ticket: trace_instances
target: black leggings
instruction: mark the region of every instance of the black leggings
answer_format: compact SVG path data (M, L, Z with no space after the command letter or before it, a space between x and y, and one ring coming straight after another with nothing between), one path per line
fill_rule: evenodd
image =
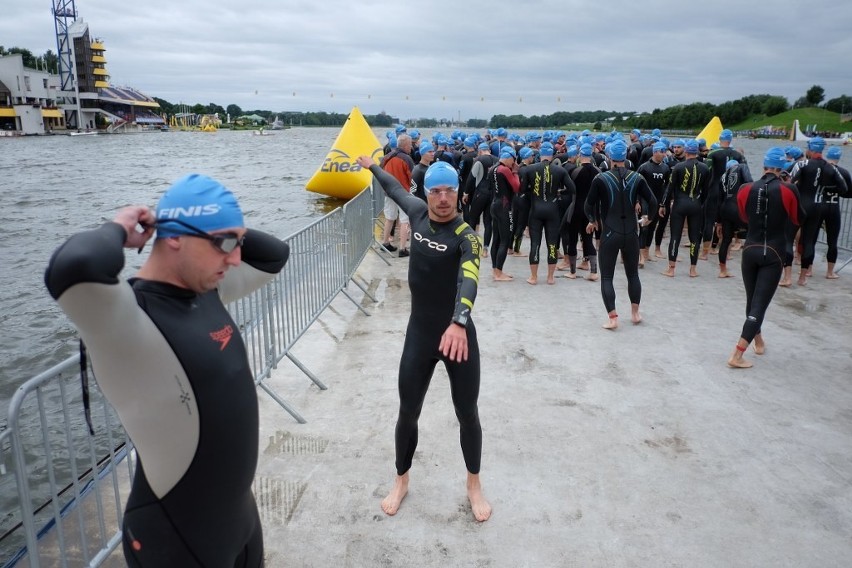
M530 213L530 197L522 197L519 193L513 199L513 221L514 219L512 249L516 252L520 251L524 231L528 224Z
M704 214L699 201L683 200L680 203L676 202L672 208L668 259L671 263L676 261L685 221L688 227L688 236L690 243L690 265L697 265L698 256L702 230L704 221Z
M613 233L607 235L605 229L598 254L601 283L601 292L607 313L614 311L616 296L613 281L619 251L623 260L625 272L628 282L628 294L631 304L639 304L641 299L641 283L638 272L639 252L639 238L637 234L631 233L622 235Z
M399 371L398 385L400 400L399 415L395 431L396 463L397 475L404 475L410 468L418 440L418 421L429 385L437 362L443 361L449 377L451 394L457 418L460 425L460 442L467 470L473 474L478 474L480 469L482 434L478 413L478 399L480 384L480 357L475 327L470 321L467 326L468 348L468 360L463 362L450 361L438 351L441 336L447 327L419 324L412 319L408 325Z
M740 336L750 343L760 331L768 307L777 289L783 270L783 259L779 252L772 248L757 244L744 246L741 263L743 281L746 293L746 319Z
M670 212L667 207L663 216L655 219L652 224L655 228L654 233L654 239L655 245L658 249L660 247L663 239L665 230L670 218ZM650 245L650 241L648 244Z
M704 205L704 221L702 235L702 242L709 243L715 238L714 230L715 222L718 217L718 213L719 205L718 200L708 198Z
M492 268L502 270L508 253L508 249L511 244L513 223L511 205L507 200L505 204L503 198L496 198L492 204L491 209L492 222L495 227L491 246Z
M827 248L826 261L830 263L836 263L838 255L838 243L841 225L841 216L838 204L823 203L822 208L822 218L826 235Z
M586 232L586 228L588 221L584 216L574 216L569 223L565 224L563 230L567 226L567 236L563 233L563 239L567 238L567 245L564 252L569 256L577 257L578 253L577 245L580 238L583 250L583 257L597 256L597 252L595 248L592 235ZM563 240L564 245L566 240Z
M813 264L815 257L815 247L819 232L822 220L820 208L820 204L811 204L805 211L806 215L801 227L800 243L802 247L801 267L804 272Z
M730 245L736 232L741 228L742 224L739 218L736 206L736 202L730 197L722 206L720 212L722 232L722 236L719 247L719 264L726 264Z
M539 257L542 234L544 228L547 251L547 264L557 264L557 250L559 238L559 226L560 218L557 204L553 202L537 201L532 204L529 218L530 238L529 264L539 264Z
M476 191L471 199L469 213L469 224L476 230L480 222L481 217L484 226L483 245L487 248L491 242L492 232L491 203L491 194L479 191Z

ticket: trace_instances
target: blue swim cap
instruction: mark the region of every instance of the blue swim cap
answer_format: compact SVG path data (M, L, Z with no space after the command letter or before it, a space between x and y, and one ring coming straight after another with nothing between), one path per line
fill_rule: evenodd
M638 137L641 136L641 131L638 129L634 129L630 132L634 135Z
M585 143L580 146L579 150L579 154L582 156L586 156L587 157L592 156L592 147L589 143Z
M515 151L512 147L508 146L504 146L500 151L499 158L501 160L510 158L514 159L518 156Z
M464 139L464 146L472 148L476 146L476 139L472 136L470 136Z
M731 141L733 137L733 135L732 131L728 129L723 129L725 130L722 130L719 136L719 140L722 141Z
M783 169L787 162L784 150L780 147L771 147L765 155L763 164L765 168Z
M397 135L404 133L406 133L407 129L404 125L400 124L395 127L395 131Z
M394 149L398 147L398 140L396 136L391 136L393 137L389 138L388 144L389 148Z
M609 155L613 161L623 161L626 159L627 149L627 144L623 140L619 139L610 144L609 149Z
M670 145L674 148L675 147L685 147L685 143L684 139L677 139Z
M808 149L813 152L822 152L826 145L825 141L822 137L818 137L811 138L808 142Z
M458 173L449 163L439 160L428 167L424 177L424 189L427 194L433 189L440 186L448 186L458 191L459 181Z
M795 146L791 146L786 149L785 153L790 156L794 161L803 156L803 151L799 148Z
M572 145L567 148L567 156L570 158L576 157L578 155L579 151L579 147L576 145Z
M687 154L693 154L697 155L699 152L699 142L695 140L688 140L684 145L686 155Z
M416 139L420 137L420 133L419 130L413 129L415 130L410 131L409 134L412 139Z
M699 147L706 147L706 139L702 138L700 138L696 139L697 142Z
M658 128L656 128L652 130L651 135L654 136L661 136L661 130Z
M667 148L666 144L662 142L658 142L652 145L652 147L654 152L666 152Z
M235 197L232 192L216 180L200 174L190 174L174 183L160 199L156 209L157 225L157 239L183 235L192 235L193 231L177 223L170 223L167 219L177 219L205 232L211 232L229 228L244 227L243 215Z
M716 142L717 143L713 143L710 148L713 149L720 149L721 147L720 143Z
M420 144L418 149L421 156L425 155L426 153L434 151L434 147L429 140L423 140Z
M540 150L540 154L543 156L552 156L554 153L554 147L550 142L546 142L541 145Z
M837 146L831 146L825 154L825 158L829 160L840 160L842 153L841 148Z
M519 156L522 161L523 160L533 155L533 150L528 147L524 147L520 149Z
M504 137L507 136L507 132L506 128L500 127L495 131L496 136L500 137Z
M478 149L480 151L489 151L490 153L490 146L486 143L484 142L479 144Z
M739 165L739 161L732 159L726 162L726 170L735 167L735 166Z

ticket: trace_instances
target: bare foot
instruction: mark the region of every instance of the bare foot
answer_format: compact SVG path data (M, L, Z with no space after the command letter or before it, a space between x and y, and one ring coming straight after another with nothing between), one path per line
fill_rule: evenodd
M793 284L791 279L783 279L779 282L779 286L784 287L789 287Z
M576 273L570 273L563 275L565 279L566 278L571 279L575 279L577 278Z
M741 250L742 246L742 244L741 242L737 242L732 245L731 246L730 250L735 251Z
M644 259L640 259L639 263L638 264L638 268L643 269L644 269L645 263Z
M612 330L614 330L618 328L618 317L616 316L610 316L607 322L601 326L605 329Z
M592 281L598 281L599 279L599 275L596 273L590 273L586 278L587 280Z
M801 286L806 286L807 282L807 278L806 275L802 274L798 279L797 285Z
M483 247L481 251L481 257L485 258L488 257L488 249L485 247Z
M674 268L670 266L660 274L669 277L674 277Z
M838 279L839 277L840 276L835 273L831 272L831 273L826 274L826 279Z
M645 258L645 261L650 262L656 262L656 259L652 257L649 256ZM654 255L657 256L662 259L662 255Z
M695 266L691 266L689 272L689 276L691 277L695 277L699 276L697 272L697 270Z
M665 258L665 256L662 252L662 251L658 249L659 250L655 250L654 256L657 258Z
M529 277L530 278L526 279L526 282L532 285L536 285L537 283L537 278Z
M758 355L763 355L765 352L765 343L761 335L755 335L754 341L752 345L754 352Z
M736 368L751 368L753 365L753 363L744 359L731 356L727 363L729 367Z
M503 274L499 276L494 276L493 280L496 281L500 282L511 281L513 280L513 276L505 274Z
M718 278L729 278L733 276L733 275L728 272L725 270L726 271L721 271L718 276Z
M549 285L553 285L555 284L555 280L554 276L549 276L547 279L547 284Z
M582 270L589 270L590 266L588 262L581 262L577 267L577 269Z
M479 476L468 473L467 489L468 497L474 517L477 521L482 522L487 521L490 517L492 513L492 507L485 498L482 492Z
M642 319L643 319L641 315L638 310L639 309L637 309L632 312L631 316L631 320L633 324L637 324L641 323Z
M570 269L570 264L560 263L556 265L556 269L560 271L565 271Z
M394 486L386 497L381 501L381 508L386 514L391 516L396 514L403 500L407 494L409 482L409 473L407 472L401 476L397 476L394 483Z
M813 276L813 272L812 268L813 267L809 268L806 274L807 277L811 277Z
M708 254L707 252L703 252L699 254L698 259L701 260L707 260L708 258Z

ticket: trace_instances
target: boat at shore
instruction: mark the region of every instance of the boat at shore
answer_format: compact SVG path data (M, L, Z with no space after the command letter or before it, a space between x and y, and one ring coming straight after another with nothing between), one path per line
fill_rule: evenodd
M799 141L806 142L813 138L804 134L801 130L799 120L795 118L791 135L791 141ZM827 143L848 144L852 141L852 132L846 132L840 137L823 137Z

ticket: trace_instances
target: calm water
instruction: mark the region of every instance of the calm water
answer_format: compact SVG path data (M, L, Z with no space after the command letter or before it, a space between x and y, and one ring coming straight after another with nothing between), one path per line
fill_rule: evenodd
M52 251L71 234L100 225L122 206L139 203L154 206L162 192L173 181L190 172L204 173L221 181L236 193L250 225L283 237L305 226L309 220L322 215L342 203L304 190L305 183L318 168L340 130L295 128L257 137L250 132L195 133L191 132L150 133L130 135L28 137L0 140L0 271L0 323L4 332L0 348L0 430L5 422L8 400L17 385L77 352L76 333L47 293L42 276ZM146 255L127 254L126 277L132 274Z
M180 132L80 137L59 136L0 139L0 226L3 232L0 248L0 321L4 335L0 347L0 430L4 425L8 400L17 385L73 354L77 348L76 333L45 291L42 275L52 251L72 233L100 225L122 206L137 203L154 205L164 189L175 179L194 171L215 177L236 192L249 224L283 237L305 226L309 220L326 213L341 203L303 190L304 185L317 169L338 134L338 128L295 128L260 137L247 132L190 133ZM759 173L764 151L771 146L789 144L781 141L737 139L733 146L744 149L754 170ZM127 254L126 277L142 263L143 255ZM852 159L846 154L841 162L848 167ZM377 137L384 142L383 131L376 130Z

